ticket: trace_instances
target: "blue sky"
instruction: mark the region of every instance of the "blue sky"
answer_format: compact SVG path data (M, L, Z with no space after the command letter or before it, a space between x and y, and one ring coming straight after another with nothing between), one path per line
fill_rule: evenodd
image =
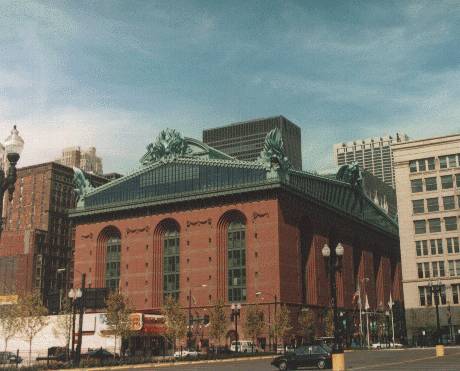
M55 159L65 145L96 146L104 161L105 170L124 172L137 166L147 144L165 127L177 128L185 135L200 138L202 129L247 119L282 114L302 127L303 160L305 168L319 170L333 167L332 146L336 142L389 134L402 131L415 138L459 132L460 106L460 3L456 1L217 1L23 1L0 0L0 128L4 138L13 124L17 124L26 144L21 162L22 166Z

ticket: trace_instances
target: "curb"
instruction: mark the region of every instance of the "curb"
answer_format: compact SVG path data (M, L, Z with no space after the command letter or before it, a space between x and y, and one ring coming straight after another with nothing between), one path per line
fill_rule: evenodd
M110 366L98 367L86 368L62 369L59 371L66 371L70 370L75 371L92 371L115 370L138 369L147 367L151 368L170 367L192 365L208 364L219 363L223 363L236 362L258 360L268 359L272 359L274 355L267 356L247 357L232 358L224 359L212 360L190 361L173 362L157 363L149 363L130 365Z

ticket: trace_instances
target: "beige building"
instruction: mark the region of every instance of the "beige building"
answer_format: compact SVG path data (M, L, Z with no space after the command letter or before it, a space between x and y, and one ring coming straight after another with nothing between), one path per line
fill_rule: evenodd
M404 142L409 140L408 135L397 132L395 136L387 136L356 140L351 142L342 143L338 143L333 146L334 155L334 159L337 166L341 166L345 164L350 164L354 162L358 163L361 169L364 169L375 176L388 185L395 188L392 147L395 143Z
M103 174L102 161L100 157L96 156L96 147L89 147L87 151L82 150L79 146L76 147L69 147L63 149L61 158L60 158L55 161L57 162L70 167L76 167L86 172L101 175Z
M406 312L406 323L409 337L420 337L424 330L427 335L434 332L436 328L435 296L438 288L440 326L445 337L459 335L460 323L460 252L459 239L460 193L460 134L395 144L392 146L394 161L399 223L404 297Z

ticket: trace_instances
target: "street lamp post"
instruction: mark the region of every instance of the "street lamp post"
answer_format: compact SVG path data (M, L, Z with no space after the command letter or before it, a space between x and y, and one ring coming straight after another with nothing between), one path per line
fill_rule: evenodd
M430 295L432 294L434 295L434 299L436 311L436 323L437 327L436 340L437 340L436 345L436 356L441 357L439 356L444 356L444 346L442 345L441 336L440 322L439 311L439 298L442 291L442 286L440 281L439 281L434 285L433 285L430 280L429 287L430 285Z
M265 292L259 291L254 294L257 296L261 296L259 295L265 294L270 296L273 297L274 301L274 321L276 324L277 318L277 298L278 298L276 294L275 295ZM276 352L278 344L277 341L277 335L275 331L274 338L274 346ZM271 327L270 308L270 304L269 307L269 327ZM269 334L269 348L271 348L271 338Z
M75 329L76 313L75 309L76 303L77 300L82 297L82 293L81 289L73 289L73 288L69 291L68 296L72 301L72 322L71 337L72 335L71 344L71 349L72 359L74 354L75 346Z
M17 177L16 165L19 159L24 146L24 140L19 135L19 134L15 124L10 134L6 140L4 148L0 143L0 155L2 159L2 165L4 164L3 160L5 152L9 165L7 176L2 168L0 168L0 235L3 228L3 203L5 191L8 191L8 198L11 202L15 188L15 184Z
M322 249L322 254L325 260L330 283L331 303L333 308L334 326L334 342L332 350L332 364L334 371L340 371L345 370L345 365L344 352L341 339L340 323L338 315L337 300L336 273L341 270L341 259L344 253L344 249L342 244L338 243L335 249L331 249L326 243Z
M78 339L76 349L75 360L75 364L77 367L80 363L81 352L82 340L83 325L83 321L85 302L85 288L86 274L82 272L81 285L81 296L79 302L79 324Z
M235 339L235 352L238 353L238 342L239 338L238 333L238 317L240 317L241 308L241 304L239 303L235 305L234 302L231 306L231 319L234 323L235 327L235 334L236 332Z

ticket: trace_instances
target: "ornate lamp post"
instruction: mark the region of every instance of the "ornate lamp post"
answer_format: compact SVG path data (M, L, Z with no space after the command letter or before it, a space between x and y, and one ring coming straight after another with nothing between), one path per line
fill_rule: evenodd
M0 171L0 235L3 228L3 204L4 194L8 189L9 200L11 202L15 188L15 184L17 177L16 165L19 159L24 146L24 140L20 137L16 126L14 126L10 134L6 140L4 149L9 165L7 176L2 168ZM3 148L0 144L0 152L3 158Z
M235 340L236 340L235 351L237 354L238 350L238 342L239 338L238 333L238 317L240 317L241 305L239 303L235 305L234 302L231 306L231 320L234 322L235 326L235 330L236 336Z
M439 312L439 300L442 290L442 285L440 281L438 280L434 286L430 280L429 286L430 288L430 295L432 294L434 295L434 299L436 311L436 320L437 326L436 341L437 339L436 346L436 356L441 357L439 356L444 356L444 345L442 344L441 337L440 321Z
M341 270L342 264L341 259L344 253L344 249L342 244L338 243L335 249L331 249L326 243L322 249L322 254L325 260L329 280L331 296L331 303L333 308L334 326L334 343L332 349L332 355L333 371L340 371L345 370L345 366L344 351L342 346L340 324L337 307L337 296L336 277L336 273Z
M85 290L86 274L82 272L81 283L81 289L71 289L68 295L72 300L73 315L72 332L72 353L74 348L75 328L76 313L75 309L77 302L76 300L78 299L79 321L78 339L75 353L73 356L74 365L78 366L80 362L82 341L83 324L83 320L85 303Z

